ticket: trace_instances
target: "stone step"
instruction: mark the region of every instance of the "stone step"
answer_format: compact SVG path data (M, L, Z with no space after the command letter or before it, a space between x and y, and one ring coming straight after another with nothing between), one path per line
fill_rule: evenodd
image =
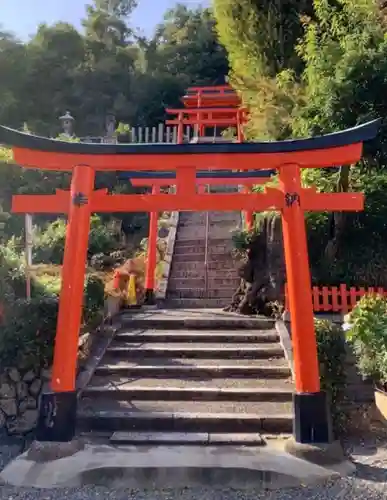
M213 299L191 298L166 298L165 304L168 308L177 310L180 309L192 308L193 309L218 308L223 308L229 305L231 301L230 299Z
M184 255L195 254L204 254L206 250L205 244L199 245L197 244L193 246L189 245L182 245L182 246L177 243L174 249L174 256L182 254ZM210 256L218 254L226 254L231 256L232 249L232 245L215 245L209 244L207 248L207 254Z
M174 256L172 262L172 266L171 272L178 271L178 272L185 271L194 271L198 269L204 271L204 262L205 258L203 253L199 258L190 256L183 257L179 255ZM219 258L216 260L209 260L207 267L208 271L221 271L224 273L236 272L236 265L234 266L232 262L228 259L223 259ZM203 266L202 268L198 267L198 264Z
M187 239L179 241L177 239L174 246L181 247L189 246L187 247L198 245L205 245L205 238L201 239L193 239L191 240ZM228 238L219 238L215 239L210 237L208 240L208 244L213 246L216 245L229 245L230 248L233 248L233 243L231 242L233 241Z
M196 331L194 330L178 330L171 332L167 331L138 329L129 331L119 331L115 336L113 340L113 344L119 342L146 342L169 343L183 342L209 343L219 342L228 344L237 343L274 343L279 341L279 336L276 330L250 330L246 329L238 331L228 330L221 331L203 330Z
M160 309L150 312L123 312L117 316L117 321L120 321L121 328L139 329L176 330L187 329L204 330L233 330L246 329L269 330L275 328L275 321L265 317L250 317L224 312L220 309L202 309L200 311L186 307L181 310Z
M193 432L264 432L269 434L282 433L291 433L293 422L293 404L288 402L279 403L267 402L224 402L172 401L123 401L82 398L79 403L78 410L78 424L79 430L112 431L160 431Z
M284 358L284 353L282 347L278 344L263 344L259 345L251 344L225 344L215 343L211 344L189 343L176 343L172 345L153 343L134 343L132 342L118 345L110 345L106 352L107 356L113 356L117 358L126 359L165 357L186 357L206 359L222 359L248 358L259 359Z
M208 212L208 217L210 221L238 221L241 217L240 212L220 212L216 213L212 212ZM187 222L206 221L206 212L180 212L179 218L179 222Z
M181 288L178 290L170 289L168 286L167 293L168 298L182 298L217 299L231 299L238 285L235 287L229 287L209 289L208 290L197 288L194 289L190 288Z
M176 241L179 242L183 240L202 239L206 238L206 230L204 226L202 227L179 227L177 231L177 237ZM232 233L238 228L235 226L231 226L229 227L216 227L210 228L211 238L216 239L228 239L232 241Z
M196 278L176 278L173 274L168 281L168 291L177 291L185 289L198 289L204 291L206 286L206 281L204 277L202 279ZM240 278L234 275L235 276L231 278L223 277L212 278L214 277L208 277L207 285L207 289L210 290L224 289L229 290L236 290L240 283ZM209 296L211 297L211 293Z
M230 253L209 253L207 257L209 266L210 269L211 264L217 263L219 269L225 267L231 270L234 266L232 257ZM205 263L205 255L204 251L199 253L178 253L174 253L172 259L172 266L176 263L187 263L191 262L196 263Z
M171 284L173 280L187 280L189 279L200 280L204 283L206 273L204 269L197 269L187 270L172 269L170 275L169 281ZM238 278L237 270L233 270L223 271L221 274L222 277L227 280L234 280L239 286L240 280L239 276ZM216 271L212 270L213 271L207 271L207 278L210 280L214 279L218 279L220 273Z
M221 228L222 230L227 229L225 230L236 228L238 225L238 220L224 220L218 219L220 220L213 220L209 221L208 226L210 229L210 233L211 235L214 228ZM179 222L178 229L179 232L184 229L190 230L197 229L204 229L207 227L207 223L205 219L190 221L183 221Z
M266 444L260 433L212 433L204 432L200 433L194 432L153 432L129 431L127 432L116 432L110 437L110 442L115 445L155 445L159 444L168 445L223 445L262 446Z
M90 384L83 390L83 396L88 397L130 401L214 401L291 402L293 393L293 382L289 379L261 379L229 378L209 380L201 380L161 378L137 378L133 379L120 374L110 376L108 381L105 376L94 376Z
M107 377L115 374L124 375L128 377L159 377L166 378L170 377L198 379L205 378L206 380L226 377L233 378L242 376L246 378L260 377L267 379L277 379L288 378L290 374L290 370L287 362L283 359L272 359L266 362L259 360L202 360L186 358L182 359L177 358L159 359L145 359L141 362L125 360L117 362L114 358L109 363L109 359L105 358L104 362L98 366L95 372L97 376L103 376Z

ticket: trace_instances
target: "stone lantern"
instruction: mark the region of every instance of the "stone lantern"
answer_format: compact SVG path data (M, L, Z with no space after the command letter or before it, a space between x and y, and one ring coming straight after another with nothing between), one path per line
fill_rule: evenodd
M66 111L65 115L64 115L59 118L63 130L63 134L67 136L68 137L72 137L73 135L73 127L75 119L72 116L69 111Z
M113 137L115 133L116 125L116 120L115 115L111 114L108 114L105 119L106 133L107 137Z

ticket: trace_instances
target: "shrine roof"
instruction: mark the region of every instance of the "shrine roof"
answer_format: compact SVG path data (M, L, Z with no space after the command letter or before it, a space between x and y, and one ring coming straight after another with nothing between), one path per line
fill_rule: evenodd
M346 130L310 138L280 141L240 143L190 144L100 144L68 142L41 137L15 130L4 126L0 126L0 143L8 146L44 152L97 155L164 155L174 155L217 154L221 153L234 154L284 153L289 152L308 151L339 147L365 142L376 137L380 121L377 119Z

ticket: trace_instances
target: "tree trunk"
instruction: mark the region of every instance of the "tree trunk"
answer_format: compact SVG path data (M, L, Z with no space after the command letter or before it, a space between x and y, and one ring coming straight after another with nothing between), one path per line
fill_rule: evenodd
M337 257L341 242L344 236L347 220L347 214L344 212L333 212L331 221L332 219L331 237L325 249L325 257L328 262L329 263L333 262ZM339 178L337 186L337 192L349 192L350 174L350 166L341 166L339 174Z
M285 267L284 263L281 218L275 214L269 214L264 218L258 233L254 235L247 251L247 261L241 265L239 272L241 282L232 299L231 304L225 310L247 315L260 314L271 316L275 315L284 304Z

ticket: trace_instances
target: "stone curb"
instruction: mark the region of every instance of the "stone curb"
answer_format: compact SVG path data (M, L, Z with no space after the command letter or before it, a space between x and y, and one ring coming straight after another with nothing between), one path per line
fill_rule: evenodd
M219 446L174 446L157 445L116 447L99 445L87 445L78 450L79 444L73 449L69 446L65 450L61 445L56 451L54 442L47 451L43 445L39 450L25 453L9 464L0 475L0 480L13 486L42 488L65 487L80 487L86 485L98 485L116 488L180 488L206 485L239 488L244 489L254 487L273 489L311 484L341 475L336 468L324 467L302 460L283 451L281 444L263 447ZM351 472L348 467L346 473Z
M291 339L289 331L286 324L282 321L278 320L275 324L276 330L280 338L280 343L284 351L285 357L289 365L292 375L293 380L294 378L294 371L293 352Z
M155 292L155 297L157 301L163 301L166 297L167 289L171 267L175 244L177 233L177 229L179 221L179 212L175 212L177 211L171 213L168 225L169 227L169 233L167 239L167 246L164 259L162 273L162 278L160 279Z
M304 444L295 442L294 438L289 438L285 444L285 451L293 456L317 465L325 467L335 466L340 464L351 463L345 455L342 447L339 441L335 441L329 444L314 444L316 445Z

